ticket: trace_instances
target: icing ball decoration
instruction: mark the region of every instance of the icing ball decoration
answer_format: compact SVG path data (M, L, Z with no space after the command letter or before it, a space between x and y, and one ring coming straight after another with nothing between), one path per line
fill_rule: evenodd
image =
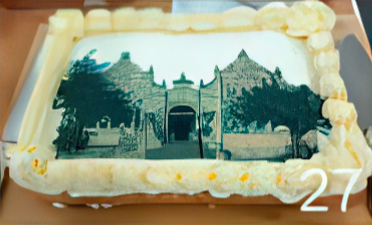
M287 33L288 35L296 37L306 37L318 31L327 31L331 30L334 26L336 21L336 16L332 9L323 3L318 1L305 1L303 2L298 2L293 5L288 12L286 21L288 26Z
M309 7L304 4L296 4L291 7L291 8L287 16L287 20L286 21L288 26L287 33L288 35L297 37L300 36L306 37L315 32L318 28L317 15L315 11Z
M324 50L329 50L334 48L334 43L332 35L329 31L320 31L322 32L315 33L309 36L307 40L307 45L309 50L313 52Z
M112 13L113 25L114 30L119 31L134 29L138 24L138 12L133 8L122 8L116 10Z
M137 12L134 8L122 8L114 11L112 15L113 19L113 26L114 30L121 31L127 30L142 29L155 29L162 28L162 24L165 16L161 9L152 8L148 8Z
M322 113L325 118L329 118L332 124L341 125L345 125L346 128L349 129L356 123L357 116L355 108L353 104L351 103L336 99L328 98L323 105L322 109Z
M217 26L219 19L218 15L214 14L208 14L204 15L194 15L193 17L189 17L190 27L191 29L196 31L207 30L213 30L217 28Z
M335 24L336 16L332 9L321 2L315 1L313 2L303 2L295 3L290 9L283 3L271 3L260 9L258 12L254 9L244 6L231 9L221 14L164 14L161 9L149 8L143 10L137 11L133 8L123 8L115 10L113 13L105 9L96 9L89 11L85 18L85 31L98 31L102 32L114 30L117 31L128 31L150 29L162 29L176 31L186 31L189 29L195 31L213 30L219 27L228 29L233 28L257 28L265 30L275 30L285 32L290 36L299 37L306 37L317 32L331 30ZM58 25L62 26L65 22L61 21Z
M164 15L163 11L161 9L153 8L148 8L140 11L139 11L137 19L138 19L138 28L141 29L154 29L161 28L161 25ZM128 21L125 22L128 23Z
M249 27L254 25L254 22L257 11L249 7L245 7L244 6L240 7L237 7L229 10L221 14L221 27L224 28L229 27L227 28L234 27Z
M269 4L264 7L260 9L256 16L255 21L256 26L264 30L277 30L284 29L287 27L286 20L286 16L289 10L289 8L283 3L281 4Z
M307 1L302 3L309 6L308 7L312 8L317 14L318 18L318 22L319 30L328 31L332 30L334 28L336 21L336 15L334 11L324 3L320 1Z
M339 53L338 51L333 49L333 50L322 52L314 58L314 65L317 70L324 72L339 72L340 68L340 58Z
M344 100L345 101L347 100L346 89L344 83L342 79L338 73L329 73L329 74L321 76L320 81L320 95L323 97L332 97L338 99Z
M90 11L89 11L85 17L85 30L88 31L107 31L112 30L112 22L111 13L109 10L103 9L95 9Z
M73 9L60 9L58 10L57 10L56 14L50 17L49 19L49 23L48 34L62 34L66 32L68 30L73 31L73 35L77 37L81 37L84 36L84 17L83 13L79 10Z

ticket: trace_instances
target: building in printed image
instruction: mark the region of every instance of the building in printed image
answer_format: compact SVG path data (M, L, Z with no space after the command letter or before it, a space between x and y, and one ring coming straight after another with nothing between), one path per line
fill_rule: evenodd
M290 158L309 158L317 152L316 135L327 135L330 128L329 122L322 117L320 111L323 101L305 85L297 86L290 85L283 79L279 67L273 73L256 63L242 50L235 61L221 71L216 65L214 73L216 77L209 83L205 85L202 79L198 87L182 73L179 80L173 80L173 88L167 90L165 80L161 85L154 83L154 70L152 66L146 72L130 60L130 53L124 52L118 62L111 66L97 65L96 61L90 58L91 52L82 60L72 63L58 91L54 107L65 109L59 130L59 135L54 142L58 150L57 158L120 158L165 159L206 158L237 160L261 160L284 161ZM79 92L74 93L71 88L80 86ZM76 97L80 96L90 101L83 102Z

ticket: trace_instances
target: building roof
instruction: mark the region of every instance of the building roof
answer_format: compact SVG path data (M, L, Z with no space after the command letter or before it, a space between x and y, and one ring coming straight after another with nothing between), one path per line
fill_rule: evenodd
M178 80L174 80L173 83L174 85L181 84L188 84L192 85L195 83L191 80L187 80L185 75L186 74L182 73L180 79Z

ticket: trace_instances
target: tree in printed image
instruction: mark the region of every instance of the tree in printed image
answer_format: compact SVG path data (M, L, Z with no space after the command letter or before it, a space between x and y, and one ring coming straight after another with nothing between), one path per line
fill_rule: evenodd
M131 122L133 112L131 100L127 98L123 90L115 88L114 84L105 79L103 72L107 69L110 63L97 64L96 60L92 58L96 50L93 50L81 60L77 60L71 63L67 71L62 80L53 104L53 109L64 108L63 117L60 125L57 130L60 135L53 142L58 148L57 152L64 151L72 152L86 147L89 139L89 133L83 128L94 127L96 123L105 117L109 116L112 124L117 125L123 122L127 124Z
M322 103L320 96L311 91L308 86L304 85L298 86L289 85L281 76L280 70L278 68L269 80L262 77L262 87L256 86L249 91L242 89L241 95L237 97L236 109L230 111L230 114L239 120L243 126L248 126L253 122L257 121L257 127L262 127L270 121L274 127L281 125L287 126L290 130L291 134L292 144L294 148L298 148L298 140L310 130L315 130L318 125L318 121L324 119L322 116L320 111Z

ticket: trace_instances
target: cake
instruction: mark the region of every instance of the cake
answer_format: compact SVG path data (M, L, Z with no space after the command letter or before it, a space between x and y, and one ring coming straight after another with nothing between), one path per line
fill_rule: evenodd
M347 94L343 81L339 75L339 55L330 32L336 23L335 13L322 2L300 2L288 7L284 4L272 3L257 11L248 7L235 8L220 14L201 14L195 15L165 14L159 9L136 10L131 8L121 8L112 12L105 9L93 9L84 16L80 10L59 10L49 20L49 29L45 44L48 54L24 118L17 145L11 152L10 175L21 186L46 195L56 195L66 192L73 197L113 197L140 193L155 194L168 193L193 195L208 191L213 197L226 198L233 194L248 196L271 195L286 203L295 203L314 191L319 195L346 195L363 190L372 171L371 151L356 121L357 114L353 105L347 101Z

